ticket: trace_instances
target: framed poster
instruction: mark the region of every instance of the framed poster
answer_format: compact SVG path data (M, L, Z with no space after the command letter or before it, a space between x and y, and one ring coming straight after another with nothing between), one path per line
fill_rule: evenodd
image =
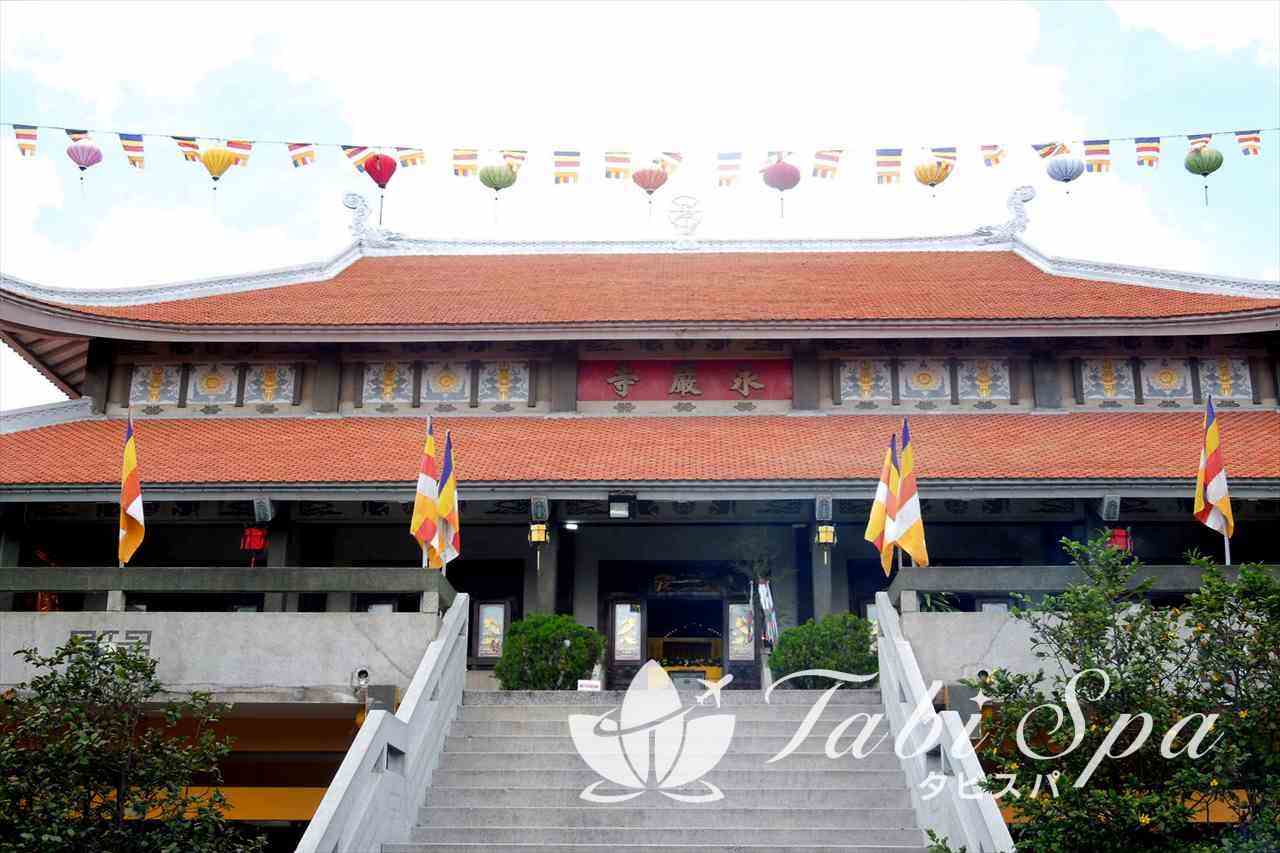
M501 658L510 612L509 602L505 601L478 602L475 606L475 623L473 657L480 659L495 660Z
M728 604L728 659L732 662L750 662L755 660L755 650L754 621L751 604L746 602L734 602Z
M643 636L643 610L641 604L635 601L613 602L611 619L612 655L614 662L633 662L638 663L643 660L644 647Z

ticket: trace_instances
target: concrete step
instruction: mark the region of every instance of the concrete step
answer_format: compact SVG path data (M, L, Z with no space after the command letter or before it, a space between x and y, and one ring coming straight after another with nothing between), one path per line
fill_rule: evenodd
M458 716L459 721L474 722L564 721L572 714L601 715L616 707L580 704L570 705L463 705ZM813 705L771 704L723 706L724 713L732 713L738 721L789 721L796 723L806 718ZM828 705L823 710L818 720L834 723L858 713L869 714L884 714L882 705L869 703L842 703Z
M715 767L718 771L766 769L815 770L864 769L898 770L901 763L891 749L883 749L859 759L843 756L837 759L831 759L821 752L793 754L773 764L765 764L772 754L728 752ZM581 770L590 768L578 753L571 750L563 752L444 752L440 766L440 770Z
M465 691L462 704L480 706L515 705L620 705L626 691L498 691ZM854 689L842 688L832 695L830 704L856 704L881 705L882 698L880 689ZM788 690L784 688L770 693L769 705L788 704L810 706L826 691L818 690ZM726 689L721 692L722 706L765 705L763 691ZM698 693L683 690L681 694L687 704L695 700Z
M580 803L575 807L421 807L418 822L423 827L443 826L462 827L524 827L539 826L599 828L672 828L673 822L672 809L644 807L633 805L647 800L643 797L618 806L605 806ZM840 830L870 827L915 827L917 818L912 808L736 808L701 809L687 821L697 827L739 829L812 829Z
M455 737L548 737L568 735L568 715L561 719L539 720L478 721L459 720L454 723L449 734ZM768 719L746 720L736 719L734 730L734 739L741 737L779 737L790 738L799 728L799 721ZM810 736L818 735L824 738L832 732L838 724L838 720L821 720L811 729ZM867 721L859 718L847 728L842 740L847 743L861 731ZM889 733L888 721L880 720L877 728L880 733Z
M475 844L452 844L447 841L437 844L426 841L404 844L383 844L383 853L486 853L490 850L510 850L514 853L617 853L619 849L623 853L927 853L923 844L823 844L818 847L808 844L678 844L679 829L671 829L672 843L666 844L490 844L488 840Z
M461 737L451 734L446 740L446 752L567 753L577 752L565 725L560 736L536 736L514 737L486 736ZM727 754L759 754L764 760L780 752L791 740L790 733L785 736L748 736L736 731ZM803 739L792 754L825 754L828 734L824 732ZM877 745L880 735L876 734L868 743L876 747L870 750L870 754L885 752L892 754L894 749L894 739L887 737ZM846 750L852 742L853 735L847 735L836 742L837 749ZM697 752L700 744L690 743L684 748ZM850 758L843 758L839 760L855 760Z
M922 831L915 828L866 828L818 830L704 827L683 823L669 828L664 833L681 844L730 845L765 845L782 850L791 845L877 845L918 846L925 840ZM635 842L638 836L654 835L649 830L533 826L480 828L431 826L414 829L410 841L435 843L542 844L598 844L621 845Z
M845 769L812 770L778 769L713 770L703 778L727 791L740 788L765 789L794 788L811 790L906 786L905 774L899 770ZM585 787L600 779L600 775L589 769L577 770L437 770L433 776L432 785L435 789L454 788L496 788L507 789L557 787Z
M887 785L872 783L869 778L867 787L826 788L814 790L799 788L723 788L725 798L715 803L699 804L678 803L657 792L647 792L629 802L639 808L664 808L690 810L726 808L818 808L822 809L857 808L910 808L910 791L899 782ZM432 785L426 793L425 805L432 807L570 807L583 805L580 795L584 786L560 787L551 786L516 788L461 788ZM697 786L674 789L677 794L705 794L707 789ZM623 789L601 787L596 793L604 794L623 793Z

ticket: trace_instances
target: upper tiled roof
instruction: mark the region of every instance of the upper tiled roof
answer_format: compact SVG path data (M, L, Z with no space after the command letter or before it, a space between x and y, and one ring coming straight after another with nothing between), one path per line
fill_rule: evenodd
M1045 272L1013 251L815 252L784 252L435 255L360 257L329 280L130 305L78 305L73 310L94 316L190 326L518 326L645 323L686 324L765 321L802 322L1129 319L1189 317L1280 308L1280 300L1186 291L1068 277Z
M457 465L464 483L719 481L828 481L875 480L890 433L901 424L897 416L848 415L651 418L459 418L437 421L437 428L454 430ZM1200 450L1201 416L1197 412L1093 413L1060 414L923 415L911 421L921 481L952 478L987 480L1194 478ZM332 483L394 483L409 487L422 446L422 419L367 418L147 420L136 422L142 477L145 484ZM0 486L35 484L118 484L122 422L96 420L65 423L0 436ZM1221 411L1220 419L1230 481L1280 477L1280 411Z

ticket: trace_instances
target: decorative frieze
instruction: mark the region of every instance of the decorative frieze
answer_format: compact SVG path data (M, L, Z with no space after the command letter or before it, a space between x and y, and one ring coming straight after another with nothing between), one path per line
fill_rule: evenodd
M295 384L298 380L294 365L256 364L248 366L244 402L248 404L289 405L296 396Z
M1135 398L1133 375L1130 362L1126 357L1082 359L1080 363L1081 381L1083 397L1086 402L1100 403L1104 407L1119 406L1125 403L1133 403Z
M1225 356L1200 357L1198 367L1201 394L1213 397L1215 401L1227 401L1250 402L1254 396L1248 359Z
M587 403L607 403L612 412L631 411L637 403L665 403L672 411L685 412L705 411L707 404L714 404L718 410L743 412L752 411L760 401L791 401L793 383L791 361L775 359L701 359L679 360L657 359L593 359L580 362L578 374L578 399Z
M484 363L481 368L479 386L479 402L486 403L525 402L529 399L530 385L530 371L528 362L504 361Z
M412 402L412 364L408 362L385 361L366 363L364 368L362 401L365 406L391 405Z
M182 375L181 365L176 364L139 364L134 367L130 388L129 405L142 407L144 411L148 408L154 408L157 414L163 405L176 405L179 399Z
M1143 399L1156 402L1159 406L1172 408L1180 406L1179 401L1188 402L1193 398L1193 384L1188 360L1184 358L1166 357L1162 358L1145 358L1140 360Z
M235 364L196 364L191 366L187 394L188 406L212 406L231 405L235 404L238 381L238 369Z
M422 367L422 381L421 394L423 403L464 403L470 398L470 371L466 362L459 361L433 361L424 363Z
M890 403L892 399L891 372L890 361L886 359L875 359L868 358L841 361L838 368L840 377L839 384L841 401L851 403L858 408L874 408Z
M993 408L996 400L1008 400L1011 395L1010 365L1008 359L986 358L959 359L957 372L958 398L963 401L976 401L977 408Z

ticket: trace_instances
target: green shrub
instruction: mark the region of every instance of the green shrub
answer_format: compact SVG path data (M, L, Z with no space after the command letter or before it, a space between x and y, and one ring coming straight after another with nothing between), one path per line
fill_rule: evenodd
M572 617L563 615L533 614L512 624L504 643L503 654L494 671L504 690L567 690L576 688L578 679L589 678L593 667L603 654L604 638L598 631L578 624Z
M851 613L831 614L816 624L812 619L802 625L782 631L776 646L769 657L769 667L775 681L788 674L810 669L827 669L853 674L867 675L878 672L878 663L873 644L873 630L869 621ZM783 688L804 689L822 689L832 686L830 678L805 676L788 681ZM875 682L866 682L851 686L865 687L872 686Z

